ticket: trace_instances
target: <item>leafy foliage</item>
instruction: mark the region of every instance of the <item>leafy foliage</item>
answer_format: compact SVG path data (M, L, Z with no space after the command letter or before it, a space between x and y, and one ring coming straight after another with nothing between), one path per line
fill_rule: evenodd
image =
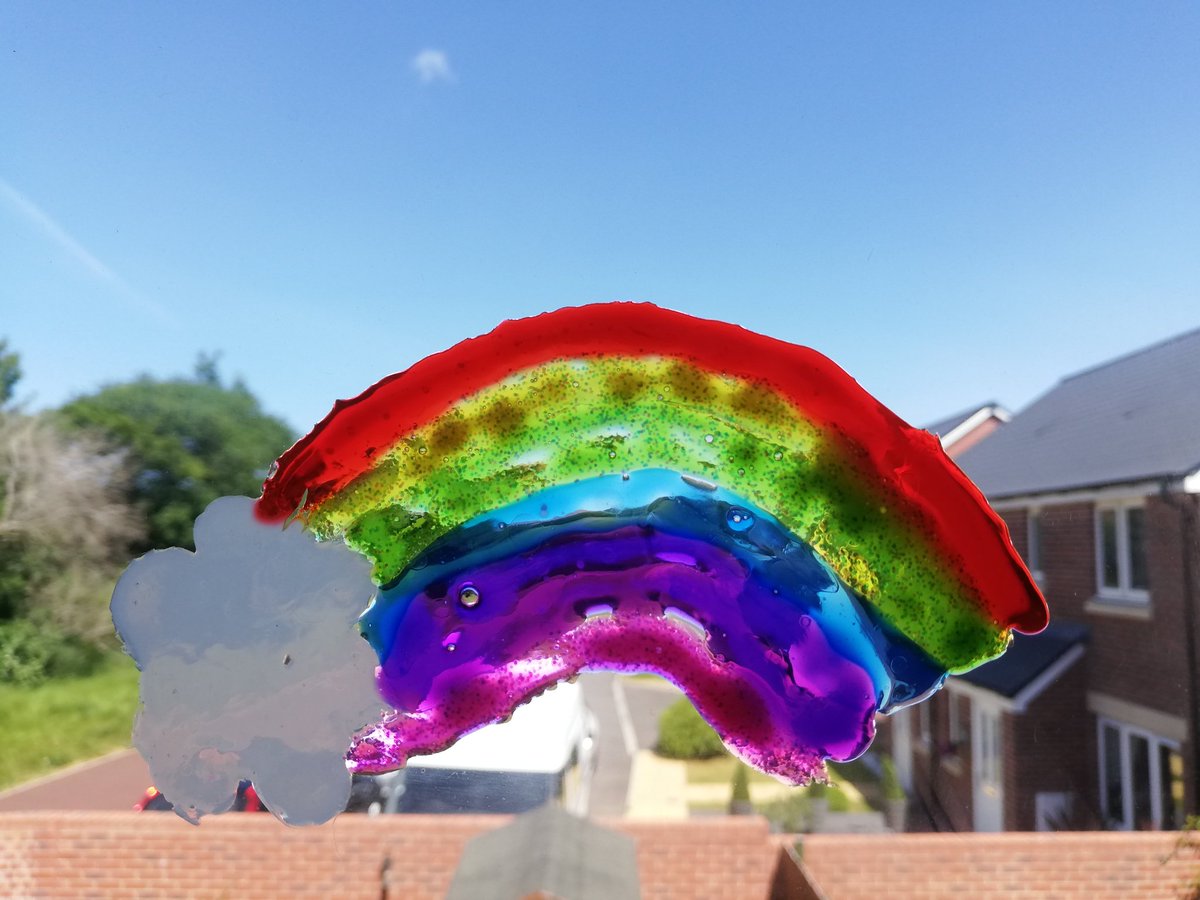
M23 535L0 536L0 622L23 615L29 611L29 598L36 586L43 583L53 573L53 556L51 549Z
M124 560L129 543L139 534L138 519L123 497L125 475L121 456L105 452L97 442L82 434L66 435L50 417L0 411L0 623L5 623L0 658L0 678L26 684L80 667L62 656L85 644L113 643L112 627L107 612L107 599L117 567ZM75 661L84 667L90 658L85 655Z
M726 752L724 746L714 730L700 715L687 699L680 699L665 710L660 717L657 752L664 757L680 759L707 759L722 755Z
M240 381L228 387L221 383L212 358L201 358L194 379L156 380L146 376L129 383L106 386L95 394L76 399L61 409L62 418L76 428L89 429L104 435L111 446L124 452L134 475L128 497L146 515L147 533L144 547L192 546L192 521L213 499L223 495L257 495L268 464L292 442L291 431L281 420L265 413L254 396Z
M33 687L24 687L0 681L0 704L4 726L0 741L0 789L75 761L127 745L138 700L138 674L132 659L120 653L110 653L103 658L93 673L85 677L57 677Z
M38 685L53 677L69 677L85 675L93 669L102 654L99 650L75 637L68 636L49 626L39 626L27 618L0 622L0 682L29 687Z
M15 393L15 387L22 375L18 354L9 350L6 340L0 339L0 408L7 406L12 400Z
M884 755L882 759L882 770L881 781L884 797L888 800L906 800L906 792L901 784L896 771L894 762L890 756Z
M749 787L749 774L746 765L739 761L735 767L732 780L731 799L731 804L744 803L749 803L751 798Z

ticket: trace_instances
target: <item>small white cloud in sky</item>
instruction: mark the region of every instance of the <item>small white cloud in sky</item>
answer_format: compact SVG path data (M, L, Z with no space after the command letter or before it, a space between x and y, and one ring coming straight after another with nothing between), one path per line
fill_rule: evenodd
M374 595L369 563L340 542L319 543L299 526L285 530L255 521L250 498L226 497L215 500L195 522L196 553L178 548L152 552L133 562L117 583L111 606L115 626L141 671L141 709L134 727L134 743L149 765L155 784L182 817L194 822L203 814L227 810L233 803L239 780L250 779L269 809L289 824L322 823L344 808L352 783L343 758L356 730L379 719L388 707L375 690L375 655L359 633L356 620Z
M432 48L427 48L420 51L411 61L411 67L423 84L429 84L439 81L452 82L455 78L445 51Z

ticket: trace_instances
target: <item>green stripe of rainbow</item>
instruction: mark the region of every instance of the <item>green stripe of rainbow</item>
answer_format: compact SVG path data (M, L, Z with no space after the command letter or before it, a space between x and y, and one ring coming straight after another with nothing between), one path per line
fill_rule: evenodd
M994 527L986 539L1003 545L1018 576L1024 573L1028 594L996 601L994 585L980 584L965 564L928 536L947 531L942 522L881 479L864 477L863 453L839 431L818 422L763 382L711 370L688 359L614 354L545 360L472 392L389 445L363 447L364 470L339 489L311 494L298 514L320 538L342 537L374 562L376 580L386 584L435 539L480 514L512 503L537 490L616 472L662 467L717 483L773 513L792 532L815 548L848 585L874 605L889 622L951 671L962 671L1004 651L1014 617L1026 628L1041 599L1006 540L1002 524L987 510ZM918 452L942 454L928 439ZM270 500L273 484L269 479L263 500ZM1010 621L995 613L1008 606ZM943 465L966 482L948 461Z

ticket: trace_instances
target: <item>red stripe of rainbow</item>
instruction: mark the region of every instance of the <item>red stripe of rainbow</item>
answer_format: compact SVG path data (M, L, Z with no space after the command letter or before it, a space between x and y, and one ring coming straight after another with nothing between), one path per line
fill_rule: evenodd
M505 322L487 335L464 341L374 385L354 400L341 401L313 431L282 455L255 508L262 521L281 522L296 511L312 512L373 468L382 453L430 423L473 394L528 369L558 360L615 357L654 357L675 359L709 373L731 376L766 387L840 449L840 459L879 494L919 540L922 535L935 550L944 571L961 582L983 616L1002 629L1038 632L1049 619L1045 603L1007 537L1007 528L964 474L945 456L936 437L909 426L876 401L838 366L814 350L762 336L734 325L695 318L646 304L616 303L569 308L526 319Z

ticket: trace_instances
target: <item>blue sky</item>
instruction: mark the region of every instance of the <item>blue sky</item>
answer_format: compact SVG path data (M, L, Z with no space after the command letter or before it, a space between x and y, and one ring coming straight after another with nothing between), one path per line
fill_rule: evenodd
M852 14L844 4L312 4L50 4L7 0L0 18L0 333L22 354L31 406L54 405L107 381L189 372L198 352L221 352L224 373L243 376L267 407L304 432L333 404L423 356L513 317L593 301L634 298L729 321L822 350L903 417L920 424L992 397L1019 408L1067 373L1200 325L1200 6L1168 3L865 4Z

